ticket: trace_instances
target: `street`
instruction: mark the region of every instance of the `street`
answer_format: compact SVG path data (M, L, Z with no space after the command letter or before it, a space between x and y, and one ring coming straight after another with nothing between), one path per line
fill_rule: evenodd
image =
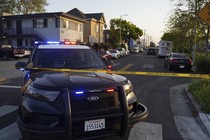
M149 114L148 118L142 122L138 122L127 136L125 139L133 140L137 139L154 140L178 140L182 139L201 140L208 139L208 138L203 131L192 114L188 106L187 101L183 94L183 90L191 80L190 78L170 77L153 76L131 75L123 75L126 77L132 82L137 94L138 100L144 104L148 108ZM12 66L19 60L2 61L1 59L0 64L0 110L0 140L15 140L21 138L21 135L17 127L15 122L17 114L17 108L21 98L20 91L20 87L22 83L21 72L17 70ZM144 52L137 54L131 54L123 58L118 59L114 60L113 70L130 71L137 71L160 72L169 72L163 65L163 59L158 58L155 56L149 56ZM112 137L111 139L119 139L121 138ZM23 61L26 61L26 59L19 59ZM179 73L180 71L170 71ZM185 71L181 71L181 72L186 73ZM105 139L109 139L111 138L103 138Z

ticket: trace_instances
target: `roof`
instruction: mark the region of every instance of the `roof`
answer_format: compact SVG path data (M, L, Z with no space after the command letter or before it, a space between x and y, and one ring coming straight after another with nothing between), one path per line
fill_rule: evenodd
M78 9L76 8L75 8L67 12L67 13L75 16L78 17L85 19L86 18L85 14Z
M93 18L97 20L101 20L102 16L103 18L103 13L91 13L89 14L85 14L86 18Z
M104 23L105 21L104 14L102 13L88 13L86 14L80 11L79 9L75 8L71 10L67 12L67 13L75 16L81 18L88 20L89 19L94 19L100 21L103 17Z
M9 19L22 19L33 18L37 18L52 17L58 17L60 16L72 19L78 21L85 23L86 22L85 19L66 13L60 12L54 12L52 13L45 13L33 14L17 15L9 15L3 16L4 18Z

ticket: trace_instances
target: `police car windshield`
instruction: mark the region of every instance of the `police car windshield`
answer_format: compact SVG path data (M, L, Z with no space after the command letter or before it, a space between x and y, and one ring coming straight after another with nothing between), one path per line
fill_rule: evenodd
M37 54L33 55L37 57L33 58L32 59L33 65L34 67L43 68L58 68L77 69L103 69L105 68L105 64L103 62L100 58L93 50L89 49L38 49L35 53Z

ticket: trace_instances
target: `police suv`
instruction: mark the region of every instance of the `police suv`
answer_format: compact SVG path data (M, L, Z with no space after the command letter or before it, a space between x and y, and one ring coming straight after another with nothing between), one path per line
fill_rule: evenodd
M22 99L19 107L19 111L17 119L17 124L24 139L42 139L46 140L61 139L90 139L114 135L118 135L122 137L126 135L129 126L140 120L145 118L148 114L147 109L144 105L138 102L131 82L126 78L122 76L114 74L110 71L110 67L107 61L103 61L95 51L87 46L79 45L72 45L67 42L50 42L46 43L38 43L31 56L28 62L19 62L16 64L16 68L24 71L24 80L21 92Z

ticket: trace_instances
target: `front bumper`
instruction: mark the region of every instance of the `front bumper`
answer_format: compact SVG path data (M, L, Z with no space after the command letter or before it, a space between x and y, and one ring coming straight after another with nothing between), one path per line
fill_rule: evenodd
M22 107L18 110L20 111L19 115L17 119L17 123L24 138L29 138L50 140L57 139L89 139L102 137L114 135L118 135L122 137L125 135L128 129L129 125L133 125L134 123L147 117L148 113L147 108L143 105L139 103L134 103L134 110L131 116L129 116L128 105L127 101L126 96L119 96L119 102L120 100L119 109L118 107L113 110L110 113L103 110L107 113L99 112L95 111L95 114L91 113L87 113L82 115L76 115L73 113L74 109L74 105L71 102L71 97L68 89L63 91L62 98L65 99L63 103L64 111L59 111L55 106L55 108L45 102L36 100L29 97L25 97ZM93 120L100 119L104 118L106 122L105 123L106 128L101 130L84 132L84 122L88 120ZM37 117L43 119L35 122L26 119L31 118L37 119ZM136 97L130 96L130 100L131 99ZM120 93L122 93L123 89L120 89ZM40 110L36 110L38 106ZM37 111L39 115L37 116Z
M35 127L25 123L20 116L18 116L16 121L22 135L22 137L27 138L25 139L47 140L60 139L58 138L62 139L66 137L67 131L67 130L63 128L57 129L53 129L55 128L50 129L50 127L46 128L40 127L41 128L37 127L39 126Z

